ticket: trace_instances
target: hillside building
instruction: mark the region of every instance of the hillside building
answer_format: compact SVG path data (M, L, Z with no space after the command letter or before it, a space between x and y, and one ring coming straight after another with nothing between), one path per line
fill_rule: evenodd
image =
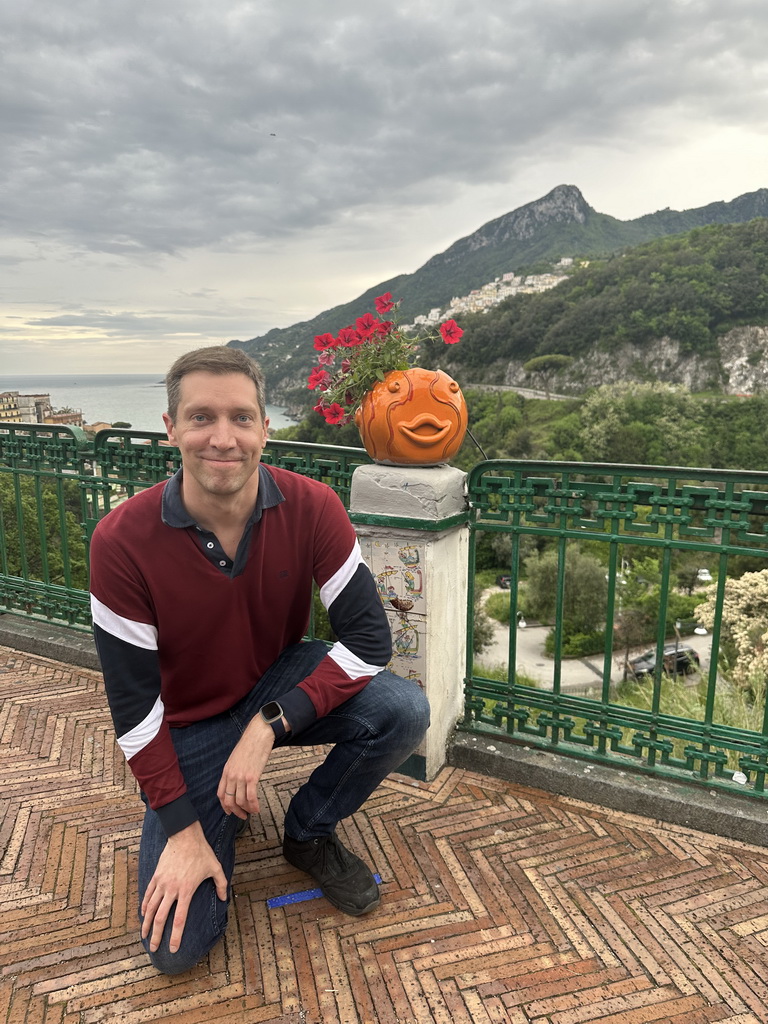
M567 275L552 273L523 276L510 272L502 275L461 297L453 297L445 310L434 308L427 314L418 315L412 324L402 325L406 329L421 326L433 326L443 320L462 314L484 312L507 298L519 293L526 294L543 292L552 288L565 279ZM574 262L565 257L557 266L570 267Z

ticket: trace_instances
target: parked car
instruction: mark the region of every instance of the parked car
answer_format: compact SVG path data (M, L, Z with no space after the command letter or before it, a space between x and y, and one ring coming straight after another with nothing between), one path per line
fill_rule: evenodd
M697 581L700 582L707 583L712 582L713 578L709 569L705 568L700 568L697 573Z
M496 585L503 589L510 589L511 583L511 575L501 575L496 577Z
M699 654L691 646L668 644L663 651L663 672L669 675L692 673L698 669L700 664ZM656 666L656 649L647 651L643 654L629 661L629 670L635 678L648 677L653 676Z

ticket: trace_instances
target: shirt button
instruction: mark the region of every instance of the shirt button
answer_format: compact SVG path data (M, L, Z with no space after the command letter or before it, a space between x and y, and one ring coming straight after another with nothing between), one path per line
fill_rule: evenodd
M221 567L222 566L223 567L227 565L227 563L225 560L221 560L219 563Z
M208 542L207 544L207 548L212 549L214 548L214 543L212 542Z

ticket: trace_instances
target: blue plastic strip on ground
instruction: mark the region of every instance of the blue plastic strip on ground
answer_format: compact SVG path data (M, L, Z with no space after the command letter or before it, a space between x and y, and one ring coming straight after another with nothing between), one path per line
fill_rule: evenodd
M289 905L321 897L323 895L321 889L315 888L281 896L271 898L266 901L269 909L273 909L282 906ZM379 874L374 874L373 877L377 884L381 884L381 878Z

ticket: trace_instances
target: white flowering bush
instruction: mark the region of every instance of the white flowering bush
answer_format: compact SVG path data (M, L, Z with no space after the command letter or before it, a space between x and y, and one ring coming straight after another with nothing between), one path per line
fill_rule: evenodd
M741 577L727 580L722 611L721 638L722 670L734 685L743 690L749 690L755 695L764 694L768 677L768 569L744 573ZM697 610L698 619L711 630L714 626L716 597L716 589L713 584L708 590L707 597Z

